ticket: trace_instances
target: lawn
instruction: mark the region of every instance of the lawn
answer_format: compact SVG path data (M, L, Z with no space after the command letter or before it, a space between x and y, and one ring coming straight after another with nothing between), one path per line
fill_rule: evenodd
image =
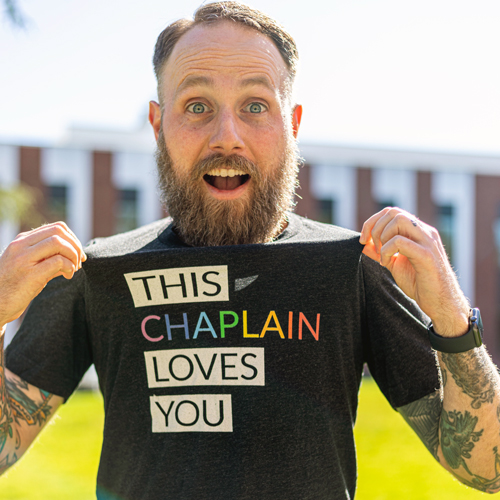
M486 499L487 495L469 489L459 483L438 465L397 413L392 410L370 378L363 381L356 430L359 471L358 493L355 500L461 500ZM63 405L54 421L38 440L21 462L0 479L0 498L4 500L37 500L41 499L62 500L84 500L95 498L95 482L102 436L103 417L102 400L100 395L89 392L77 392L67 404Z
M371 378L365 378L361 390L357 423L355 429L358 459L358 485L356 500L468 500L492 498L488 494L479 492L462 485L438 464L398 413L393 411Z

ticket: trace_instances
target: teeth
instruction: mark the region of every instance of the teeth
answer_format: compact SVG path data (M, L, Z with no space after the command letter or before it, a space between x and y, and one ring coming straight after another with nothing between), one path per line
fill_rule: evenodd
M209 174L207 175L214 176L229 177L233 177L237 175L241 176L246 175L245 172L239 171L239 170L220 168L216 168L218 169L213 169L207 173Z

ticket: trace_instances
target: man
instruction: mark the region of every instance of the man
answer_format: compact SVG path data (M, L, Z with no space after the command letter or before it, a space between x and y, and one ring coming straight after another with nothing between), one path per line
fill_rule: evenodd
M202 5L193 21L179 20L159 35L154 58L160 104L150 104L150 119L158 144L157 158L162 190L171 218L125 234L93 242L84 251L73 233L62 223L44 226L17 237L0 258L0 326L20 316L35 296L21 329L7 351L7 368L1 372L0 459L4 469L16 461L60 404L68 398L91 363L95 363L107 413L98 479L98 498L109 499L169 498L180 499L353 499L356 479L353 429L362 370L365 361L392 406L398 409L439 462L466 484L490 493L500 490L498 374L480 342L480 326L458 285L436 230L398 208L385 209L367 220L361 234L305 220L290 213L298 161L295 141L303 110L292 102L292 91L298 55L292 38L273 19L236 2ZM428 336L439 350L437 363Z

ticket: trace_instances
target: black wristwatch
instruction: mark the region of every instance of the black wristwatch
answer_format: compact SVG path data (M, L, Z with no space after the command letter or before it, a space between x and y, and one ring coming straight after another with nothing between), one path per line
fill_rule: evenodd
M469 320L469 329L467 333L459 337L445 338L435 333L432 323L428 326L429 337L432 348L437 351L448 353L460 353L482 346L483 330L483 326L479 309L477 308L471 309Z

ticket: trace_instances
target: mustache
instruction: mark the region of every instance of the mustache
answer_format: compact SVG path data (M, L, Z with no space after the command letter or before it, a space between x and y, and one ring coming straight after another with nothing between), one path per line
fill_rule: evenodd
M221 153L216 153L199 161L193 168L193 175L196 180L200 179L213 169L221 168L232 169L241 171L250 176L255 180L259 181L261 177L261 172L257 165L253 162L242 156L235 154L229 155L225 155Z

